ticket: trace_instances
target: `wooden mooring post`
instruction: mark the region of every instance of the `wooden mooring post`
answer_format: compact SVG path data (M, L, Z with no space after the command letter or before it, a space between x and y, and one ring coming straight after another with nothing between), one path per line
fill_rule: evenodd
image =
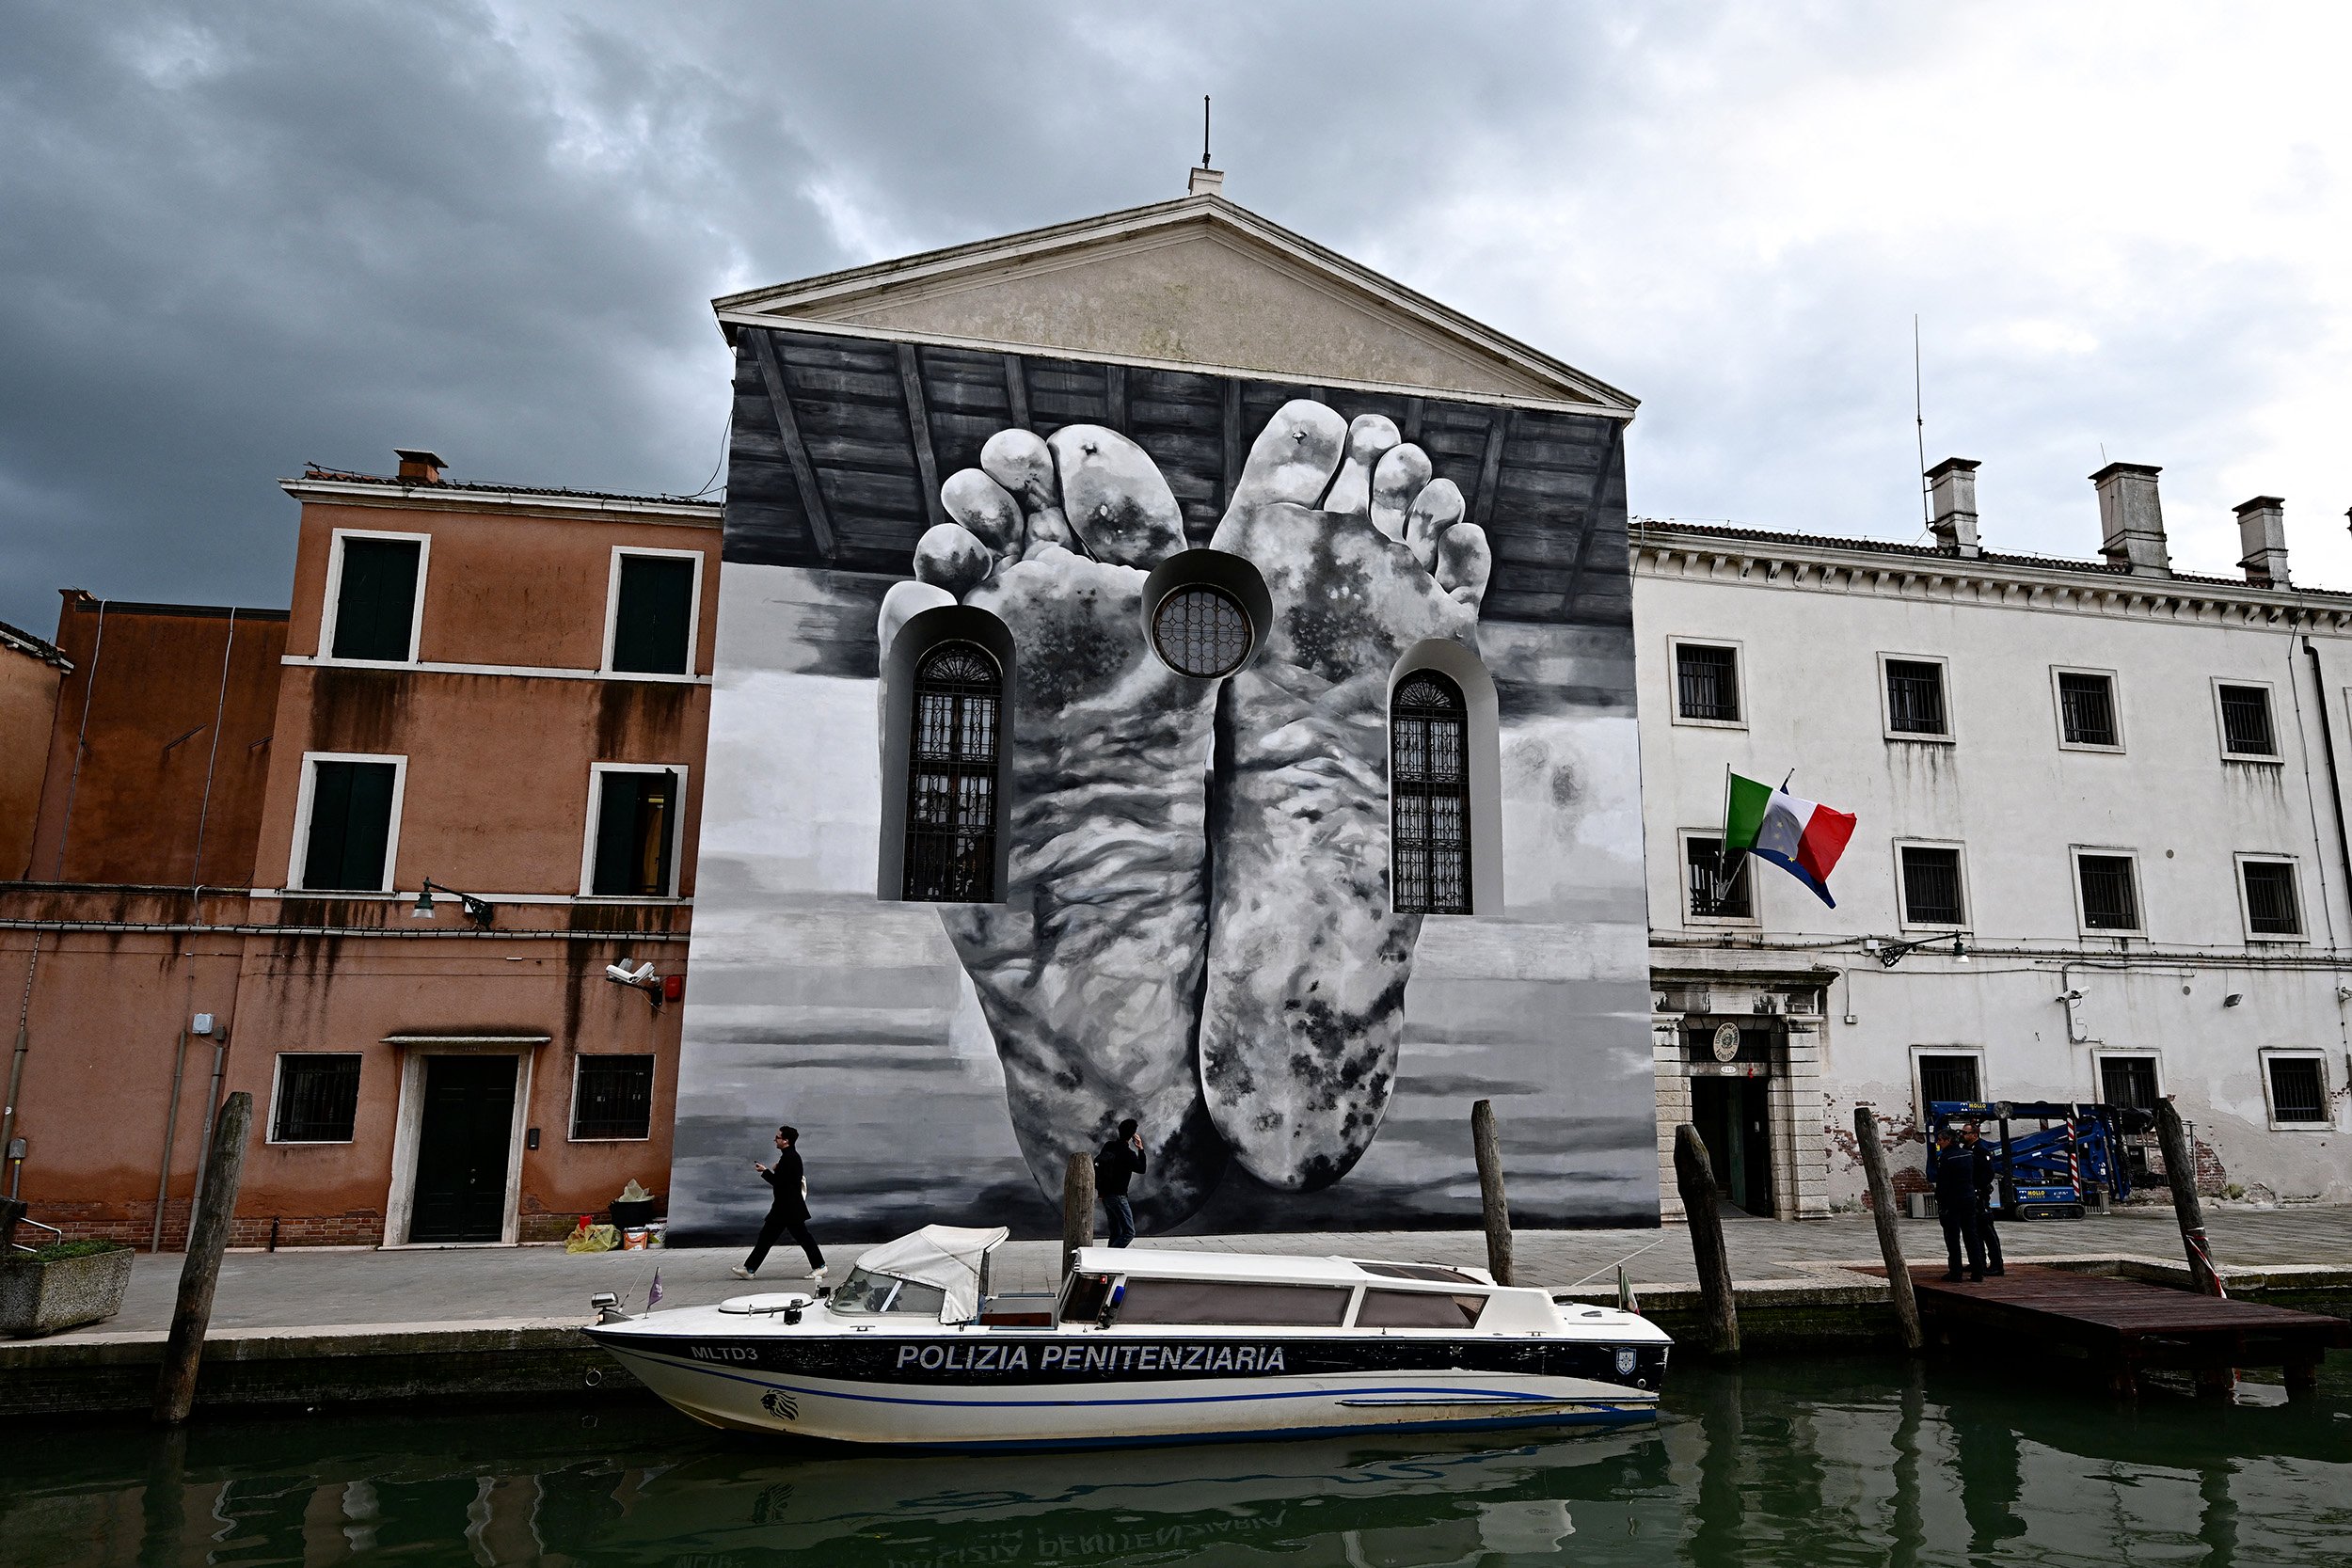
M2210 1249L2195 1180L2195 1160L2191 1140L2170 1097L2159 1101L2155 1115L2167 1177L2193 1284L2200 1292L2218 1296L2226 1294Z
M1701 1135L1693 1125L1685 1122L1677 1128L1674 1161L1677 1186L1692 1237L1709 1351L1718 1357L1736 1358L1740 1353L1740 1336L1736 1307L1711 1164Z
M1513 1241L1494 1112L1490 1100L1481 1099L1472 1106L1471 1122L1475 1158L1479 1175L1489 1272L1499 1285L1513 1286Z
M1077 1249L1092 1244L1096 1196L1091 1155L1082 1151L1070 1154L1067 1158L1063 1200L1063 1227L1062 1275L1067 1276L1074 1266L1074 1255Z
M152 1412L156 1421L175 1425L187 1419L195 1397L199 1365L221 1262L232 1226L242 1166L252 1120L251 1093L238 1090L227 1097L215 1120L198 1198L199 1210L189 1239L174 1311L159 1374Z
M1894 1190L1873 1108L1864 1105L1855 1107L1854 1119L1857 1145L1865 1167L1878 1242L1888 1275L1891 1298L1905 1350L1915 1354L1923 1349L1924 1339L1913 1281L1899 1243Z

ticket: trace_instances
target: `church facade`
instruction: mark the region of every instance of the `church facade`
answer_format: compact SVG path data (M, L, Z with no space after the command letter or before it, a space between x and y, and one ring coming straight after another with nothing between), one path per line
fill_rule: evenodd
M1495 1102L1516 1216L1534 1225L1655 1223L1659 1209L1623 444L1630 398L1255 216L1200 179L1184 199L717 301L735 356L734 411L691 992L684 1021L670 1215L681 1242L738 1235L767 1199L749 1164L789 1122L840 1234L945 1221L1054 1231L1065 1165L1135 1117L1147 1151L1136 1204L1148 1230L1453 1227L1478 1213L1470 1108Z

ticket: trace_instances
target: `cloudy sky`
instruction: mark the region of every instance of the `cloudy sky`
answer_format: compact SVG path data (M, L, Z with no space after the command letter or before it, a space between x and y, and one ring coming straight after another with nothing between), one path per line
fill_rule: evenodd
M2352 196L2341 74L2352 42L2347 8L2077 5L1038 6L510 4L493 0L231 6L15 0L0 10L0 618L46 633L63 585L117 597L286 604L294 509L272 483L311 462L385 472L395 443L436 446L460 477L672 493L703 487L721 451L727 364L707 301L729 291L1182 194L1204 91L1217 97L1216 151L1233 198L1634 392L1645 404L1629 451L1636 513L1901 539L1919 533L1911 323L1922 321L1928 457L1977 457L1988 545L2087 556L2098 546L2090 472L2109 457L2160 465L2177 565L2228 573L2238 555L2230 507L2259 492L2284 495L2297 578L2352 588Z

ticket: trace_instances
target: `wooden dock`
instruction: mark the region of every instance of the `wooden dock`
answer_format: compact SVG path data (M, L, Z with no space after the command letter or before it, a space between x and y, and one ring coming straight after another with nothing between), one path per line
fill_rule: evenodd
M2309 1393L2328 1349L2352 1347L2352 1321L2049 1267L2012 1263L2004 1275L1977 1283L1947 1283L1940 1270L1914 1268L1911 1272L1924 1326L1932 1339L1995 1338L2010 1347L2085 1359L2121 1394L2137 1394L2142 1374L2153 1369L2189 1372L2201 1393L2227 1394L2239 1369L2280 1367L2290 1394Z

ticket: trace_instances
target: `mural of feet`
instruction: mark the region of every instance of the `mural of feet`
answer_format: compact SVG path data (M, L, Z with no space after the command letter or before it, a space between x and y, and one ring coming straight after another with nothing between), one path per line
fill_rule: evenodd
M1185 546L1177 502L1149 455L1125 436L1104 427L1070 426L1044 441L1026 430L1001 431L983 447L980 467L958 472L941 486L949 522L929 530L915 549L915 580L892 587L880 612L882 649L916 613L956 602L990 611L1009 628L1017 647L1004 738L1011 759L1009 877L999 905L942 905L942 918L997 1040L1014 1130L1042 1191L1057 1196L1067 1154L1093 1151L1121 1117L1139 1117L1147 1142L1147 1174L1134 1191L1140 1219L1159 1229L1195 1212L1223 1175L1227 1153L1207 1115L1193 1049L1207 932L1204 786L1216 683L1180 675L1152 654L1141 630L1141 595L1150 567Z
M1227 681L1220 706L1207 984L1200 1037L1200 1076L1215 1123L1249 1173L1276 1188L1312 1191L1343 1177L1368 1148L1391 1097L1419 915L1391 912L1388 684L1402 653L1423 639L1454 640L1475 652L1475 622L1492 562L1483 530L1463 521L1463 497L1386 418L1366 415L1350 424L1322 404L1290 402L1259 435L1212 546L1250 560L1268 586L1275 612L1258 655Z
M1066 1155L1093 1148L1120 1117L1143 1121L1151 1170L1136 1190L1139 1214L1157 1228L1189 1217L1214 1190L1231 1155L1265 1184L1297 1192L1329 1185L1357 1164L1376 1132L1392 1091L1419 915L1392 914L1389 890L1388 686L1401 654L1419 641L1448 638L1471 648L1490 560L1456 488L1383 417L1346 421L1320 403L1286 404L1258 436L1212 545L1257 566L1275 608L1250 662L1222 682L1182 676L1155 656L1142 628L1146 570L1184 547L1178 503L1146 452L1102 426L1001 432L940 493L951 518L918 542L914 580L892 587L880 613L882 649L915 614L956 602L992 612L1012 632L1010 869L1003 904L942 906L942 916L996 1037L1014 1128L1042 1190L1057 1193ZM1217 784L1214 821L1204 786L1214 734Z

